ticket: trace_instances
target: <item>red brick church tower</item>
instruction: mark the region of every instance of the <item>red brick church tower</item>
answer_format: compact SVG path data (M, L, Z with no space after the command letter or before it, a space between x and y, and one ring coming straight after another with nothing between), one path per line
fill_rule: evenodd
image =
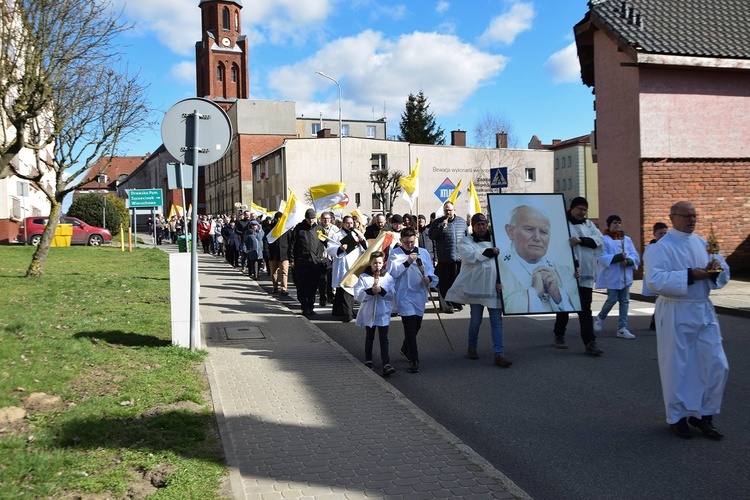
M241 34L241 14L242 4L240 0L200 0L202 37L196 44L196 70L197 96L213 100L227 110L236 99L247 99L249 94L248 50L246 37Z

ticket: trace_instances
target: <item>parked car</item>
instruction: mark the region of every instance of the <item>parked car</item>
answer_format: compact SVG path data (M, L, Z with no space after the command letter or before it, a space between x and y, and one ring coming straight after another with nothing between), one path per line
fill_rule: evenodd
M60 219L60 224L72 224L72 231L71 244L78 245L87 245L98 246L112 241L112 233L107 229L90 225L75 217L63 216ZM27 217L20 227L17 238L19 242L26 243L37 246L41 239L42 233L50 217L44 216L38 217Z

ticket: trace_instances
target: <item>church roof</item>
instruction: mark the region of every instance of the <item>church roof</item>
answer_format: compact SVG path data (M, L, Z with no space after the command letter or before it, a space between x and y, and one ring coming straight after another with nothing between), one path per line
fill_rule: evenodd
M237 5L241 8L243 7L242 2L239 0L220 0L226 3L232 3ZM199 7L205 3L218 1L216 0L200 0L199 3Z

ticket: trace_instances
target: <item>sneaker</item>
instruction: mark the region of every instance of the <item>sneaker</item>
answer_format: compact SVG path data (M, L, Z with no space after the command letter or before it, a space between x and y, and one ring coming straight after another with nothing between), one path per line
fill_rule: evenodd
M593 325L593 328L594 332L598 333L602 331L604 320L602 319L597 315Z
M620 338L629 339L633 339L636 337L626 328L622 328L617 331L616 336Z
M602 354L603 354L603 350L599 349L595 341L592 341L585 345L585 351L586 353L594 356L598 356Z
M559 349L567 349L568 347L566 344L565 338L562 336L555 336L554 344L554 348L555 347Z
M386 377L396 372L395 368L394 368L389 364L387 364L383 366L383 376Z
M471 360L475 360L479 359L479 357L477 351L477 347L473 347L469 346L468 349L467 358Z
M364 364L367 368L372 369L374 369L373 364L374 363L370 360L366 361L365 360Z
M418 373L419 371L419 362L418 360L415 360L411 361L407 369L410 373Z
M513 362L508 359L503 355L501 354L502 355L497 355L494 360L494 364L501 367L506 368L510 367L513 363Z

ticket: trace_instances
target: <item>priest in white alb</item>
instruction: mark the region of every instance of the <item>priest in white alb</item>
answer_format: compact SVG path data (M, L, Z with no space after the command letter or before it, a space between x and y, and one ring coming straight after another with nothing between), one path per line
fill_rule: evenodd
M713 417L720 413L723 395L728 375L728 363L724 350L717 316L709 297L710 290L722 288L729 281L729 268L720 253L712 255L707 252L707 241L694 233L698 216L693 205L685 200L672 205L670 212L672 228L645 256L646 284L651 291L658 294L655 311L658 359L667 422L674 433L683 438L693 437L691 426L696 427L709 439L720 440L723 436L713 423Z

